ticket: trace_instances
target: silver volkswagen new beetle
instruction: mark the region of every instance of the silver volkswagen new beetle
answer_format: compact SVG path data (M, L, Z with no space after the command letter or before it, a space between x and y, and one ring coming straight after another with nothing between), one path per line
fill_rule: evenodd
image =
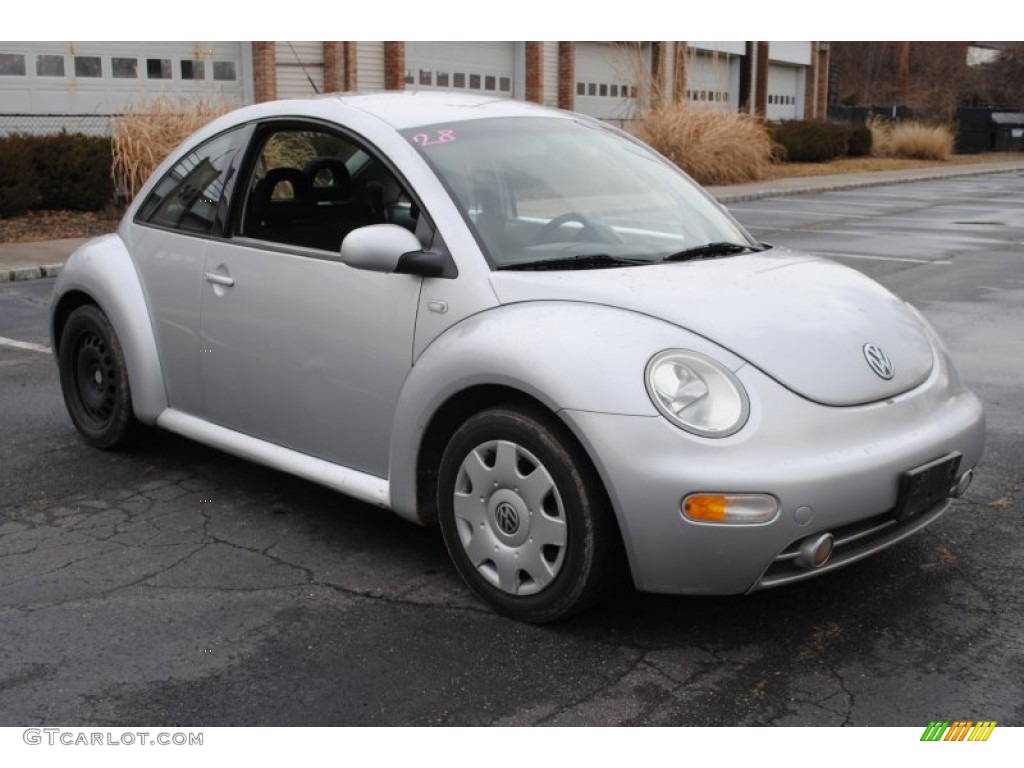
M898 542L936 520L969 485L984 442L980 401L963 387L942 343L921 313L861 274L826 260L759 243L683 173L644 145L598 120L518 102L448 94L391 94L334 96L249 106L218 119L187 140L157 171L130 206L117 232L81 246L60 273L51 309L52 334L67 411L85 440L98 448L118 448L152 425L331 487L422 524L438 523L457 570L498 611L529 621L551 621L585 607L626 577L640 590L675 593L742 593L801 580L846 565Z

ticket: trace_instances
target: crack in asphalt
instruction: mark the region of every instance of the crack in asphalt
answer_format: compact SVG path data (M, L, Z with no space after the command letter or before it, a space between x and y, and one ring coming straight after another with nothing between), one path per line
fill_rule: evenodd
M644 654L638 653L625 669L611 679L599 684L589 692L577 697L554 712L542 717L531 725L543 725L553 723L559 716L566 715L591 701L595 701L603 693L612 689L633 672L643 663Z
M182 510L172 509L153 515L155 505L179 500L190 494L214 495L216 485L199 490L182 486L189 483L210 486L208 482L193 473L178 473L178 477L148 483L114 492L123 496L112 503L102 499L84 498L78 494L53 500L44 508L28 508L24 505L3 505L8 521L27 525L22 530L0 534L0 543L10 536L48 530L45 542L36 542L0 555L0 562L17 557L60 548L85 546L86 542L61 540L70 534L79 534L94 543L114 544L124 548L145 550L186 546L187 540L157 543L160 537L171 534L199 540L185 554L167 564L111 588L60 600L6 607L0 615L10 610L34 612L82 601L99 599L138 586L152 590L260 592L292 589L296 587L320 587L354 599L377 601L390 604L428 607L483 614L492 613L484 605L438 604L409 598L427 584L427 580L417 580L388 594L374 589L358 589L317 577L315 569L281 556L272 551L281 542L275 541L262 547L246 546L211 530L217 522L211 509L200 506L188 513L198 513L202 525L182 528L166 524L168 518L181 519ZM180 566L214 544L221 545L265 559L274 565L298 571L301 576L294 581L267 586L191 585L164 585L148 583ZM55 575L77 564L102 556L103 552L89 551L58 566L39 571L0 584L4 588ZM130 541L118 540L126 536L140 537ZM97 520L97 515L106 515L107 519Z
M847 687L844 676L834 667L830 666L828 671L835 677L839 684L841 689L841 693L847 697L846 714L842 726L848 726L852 725L852 719L855 706L855 698L853 692ZM828 701L836 696L841 695L838 691L837 693L823 699L822 701Z

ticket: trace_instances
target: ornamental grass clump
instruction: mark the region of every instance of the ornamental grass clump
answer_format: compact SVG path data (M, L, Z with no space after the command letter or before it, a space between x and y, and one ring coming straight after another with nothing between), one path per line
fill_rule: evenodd
M873 153L877 156L887 156L929 160L949 160L953 153L954 143L954 133L948 125L940 124L929 124L917 121L903 121L893 124L873 119L869 124L872 134Z
M941 160L948 160L953 153L954 135L947 125L930 125L914 122L900 122L892 129L890 141L893 154L904 157L920 159Z
M160 97L151 101L133 104L119 117L113 121L113 157L112 174L118 193L130 200L134 197L156 167L186 138L208 122L233 109L236 105L197 100L173 99L166 97Z
M727 111L696 109L679 102L664 102L651 107L633 129L635 135L688 173L700 184L711 185L732 184L769 178L777 148L764 122L752 115Z

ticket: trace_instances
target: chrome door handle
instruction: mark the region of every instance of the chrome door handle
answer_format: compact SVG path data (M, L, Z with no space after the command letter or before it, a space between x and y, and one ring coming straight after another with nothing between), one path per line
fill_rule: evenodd
M230 276L207 272L205 276L206 281L212 284L230 287L234 285L234 279Z

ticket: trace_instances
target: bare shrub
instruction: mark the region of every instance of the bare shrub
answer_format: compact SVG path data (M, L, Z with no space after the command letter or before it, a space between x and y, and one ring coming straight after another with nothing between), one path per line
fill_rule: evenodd
M116 189L129 199L133 198L158 165L186 138L207 123L238 106L233 104L215 103L202 100L188 100L159 97L151 101L132 104L113 123L113 155L112 174Z
M771 174L772 162L778 151L763 120L752 115L728 111L696 109L679 102L657 101L634 128L634 134L684 170L700 184L731 184L763 179Z

